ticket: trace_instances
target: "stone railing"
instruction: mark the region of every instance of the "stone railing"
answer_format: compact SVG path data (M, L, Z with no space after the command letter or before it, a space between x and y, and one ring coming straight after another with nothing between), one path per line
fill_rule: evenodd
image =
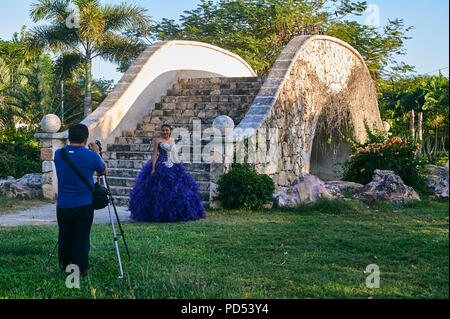
M276 186L289 186L301 172L309 172L314 139L319 118L324 115L338 118L341 113L349 113L349 120L352 124L352 136L361 141L366 140L365 122L372 128L383 129L378 107L376 87L361 55L353 48L343 41L327 36L300 36L292 40L281 53L274 64L267 79L245 117L237 126L233 134L235 141L251 138L256 132L266 131L266 149L272 151L264 158L257 158L256 167L259 172L268 174L274 179ZM318 164L316 169L322 172L329 171L331 164L331 154L325 154L325 158L316 159ZM338 160L348 157L348 149L342 144L336 146Z
M144 50L124 75L114 89L97 109L85 119L82 123L88 126L92 140L100 139L104 144L113 143L114 139L124 131L134 131L138 123L155 108L155 103L159 102L160 98L166 94L167 90L181 78L192 78L220 76L225 77L242 77L255 76L255 72L242 58L228 51L206 43L187 41L169 41L154 44Z

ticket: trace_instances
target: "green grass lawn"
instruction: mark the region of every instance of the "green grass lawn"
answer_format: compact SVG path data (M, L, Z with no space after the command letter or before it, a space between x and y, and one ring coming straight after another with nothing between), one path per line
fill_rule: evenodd
M449 204L425 201L402 206L380 205L369 208L360 202L335 202L323 201L314 205L288 210L267 210L255 212L235 211L207 211L207 219L194 222L153 224L127 223L123 225L133 259L129 262L121 245L125 274L124 280L116 279L119 273L110 226L94 226L91 234L90 277L81 279L81 289L68 289L65 285L65 275L58 271L55 257L47 270L44 265L56 239L57 226L0 228L0 298L7 298L399 298L449 298ZM367 289L365 283L367 274L363 273L368 264L377 264L380 269L380 289Z

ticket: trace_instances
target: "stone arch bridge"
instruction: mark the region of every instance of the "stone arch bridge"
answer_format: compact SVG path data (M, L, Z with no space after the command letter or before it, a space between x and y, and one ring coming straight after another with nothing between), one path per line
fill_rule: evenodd
M249 65L240 57L223 49L205 43L186 41L171 41L157 43L149 47L140 55L101 105L82 122L90 128L90 140L100 139L107 146L104 156L109 168L109 179L113 193L120 204L127 205L129 192L140 169L152 157L153 139L159 135L162 122L169 122L176 128L175 137L180 137L178 147L187 169L198 182L204 202L211 202L218 177L226 171L233 156L255 163L258 172L270 174L277 187L290 186L301 172L310 172L326 180L339 178L335 164L344 161L350 152L344 138L351 135L361 142L367 138L364 123L381 130L383 128L379 112L375 85L361 55L347 43L328 36L301 36L293 39L280 54L267 77L258 77ZM43 166L43 193L46 198L55 198L57 191L56 173L52 162L54 151L67 143L67 131L60 133L40 133L36 136L41 139ZM236 125L234 130L224 130L216 118L223 115L229 116Z

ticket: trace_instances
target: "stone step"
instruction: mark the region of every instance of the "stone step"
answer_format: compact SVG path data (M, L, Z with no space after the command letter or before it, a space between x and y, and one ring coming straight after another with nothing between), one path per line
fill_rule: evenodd
M199 89L191 88L193 89L185 89L182 88L178 89L168 89L166 96L200 96L217 95L224 96L247 95L255 95L259 92L259 88L245 88L223 89L215 89L211 88Z
M127 160L131 160L149 162L152 158L153 152L106 152L104 153L103 154L103 159L108 162L118 160L116 161ZM191 149L192 151L190 155L191 157L201 155L201 153L194 153L192 147ZM128 167L131 168L135 168L133 167Z
M178 81L178 83L183 84L213 84L222 83L243 82L259 82L263 83L265 81L266 77L210 77L206 78L183 78Z
M110 186L132 187L134 186L135 182L135 177L119 177L108 175L107 179Z
M137 177L124 177L108 176L107 179L110 186L112 186L116 187L116 186L129 188L134 186L136 178ZM209 191L210 187L210 184L208 180L202 180L205 178L205 173L201 172L188 172L196 181L201 191ZM208 178L209 180L209 172L208 174Z
M161 102L157 109L156 108L148 115L144 117L144 120L156 116L172 116L176 115L181 116L188 111L197 116L201 111L212 110L218 110L222 111L227 110L239 110L240 108L245 109L240 101L235 102L179 102L176 108L172 108L171 103L167 103ZM166 108L167 105L170 108Z
M140 169L149 161L147 160L105 160L108 170L116 168L125 169Z
M143 160L147 161L151 160L153 152L105 152L103 155L103 159L107 161L112 160Z
M155 103L155 109L173 109L182 108L181 103L197 103L204 102L202 103L225 102L234 103L247 104L252 103L256 96L256 95L197 95L175 96L163 96L160 103ZM164 107L163 107L162 103L165 103Z
M122 138L138 138L142 139L146 138L149 139L154 139L161 136L161 133L158 129L158 131L137 130L133 132L132 132L126 136L122 136ZM175 130L179 130L178 133L187 131L191 137L192 141L193 124L183 124L175 123L173 124L171 123L172 128ZM201 123L202 127L201 128L203 131L206 127L207 128L212 126L208 123ZM132 142L135 144L139 144L140 143ZM117 140L120 141L124 141L122 140Z
M223 98L224 101L219 101L219 97L216 101L210 102L212 101L179 102L174 105L174 102L161 102L155 103L155 109L151 112L152 113L144 118L147 118L153 116L171 116L177 112L181 113L187 110L190 111L197 111L197 113L203 110L231 110L240 109L241 107L245 109L245 105L250 103L245 103L243 104L241 99L237 98L230 98L226 97L228 98ZM247 100L252 102L255 98Z
M236 82L206 83L199 82L195 83L190 82L182 83L178 83L173 85L173 90L182 89L220 89L234 89L261 88L264 83L262 81L252 82L238 82L234 81Z
M112 169L129 169L140 170L150 160L114 160L105 160L109 171ZM203 162L185 161L183 164L187 170L201 170L196 165L204 165L205 169L209 172L207 168L210 163ZM201 158L196 154L195 154L196 158ZM191 153L191 159L193 156ZM203 166L198 166L199 167Z
M116 177L131 178L135 179L138 175L140 171L140 169L135 169L117 168L108 168L108 179L111 177Z
M115 144L148 144L152 144L154 139L153 137L126 137L122 136L120 137L116 137L115 140ZM110 145L114 145L114 144L110 144L106 147L109 147Z
M137 177L140 171L140 169L118 168L108 168L108 178L111 177L135 178ZM185 165L186 171L190 174L196 172L202 172L204 173L209 172L210 168L210 164L208 163L183 163L184 167Z
M107 147L107 152L148 152L153 151L153 139L150 143L144 144L143 143L137 144L118 144L120 143L114 144L108 144Z

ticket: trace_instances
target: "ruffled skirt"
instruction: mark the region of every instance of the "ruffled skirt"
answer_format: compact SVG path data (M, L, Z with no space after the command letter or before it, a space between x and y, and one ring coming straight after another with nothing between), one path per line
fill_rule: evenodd
M196 181L185 170L183 163L174 163L172 167L167 167L159 157L155 166L155 173L151 175L152 165L152 161L148 162L139 173L134 186L130 194L130 200L129 209L133 220L144 222L171 222L197 220L206 217L204 210L204 206L200 198Z

